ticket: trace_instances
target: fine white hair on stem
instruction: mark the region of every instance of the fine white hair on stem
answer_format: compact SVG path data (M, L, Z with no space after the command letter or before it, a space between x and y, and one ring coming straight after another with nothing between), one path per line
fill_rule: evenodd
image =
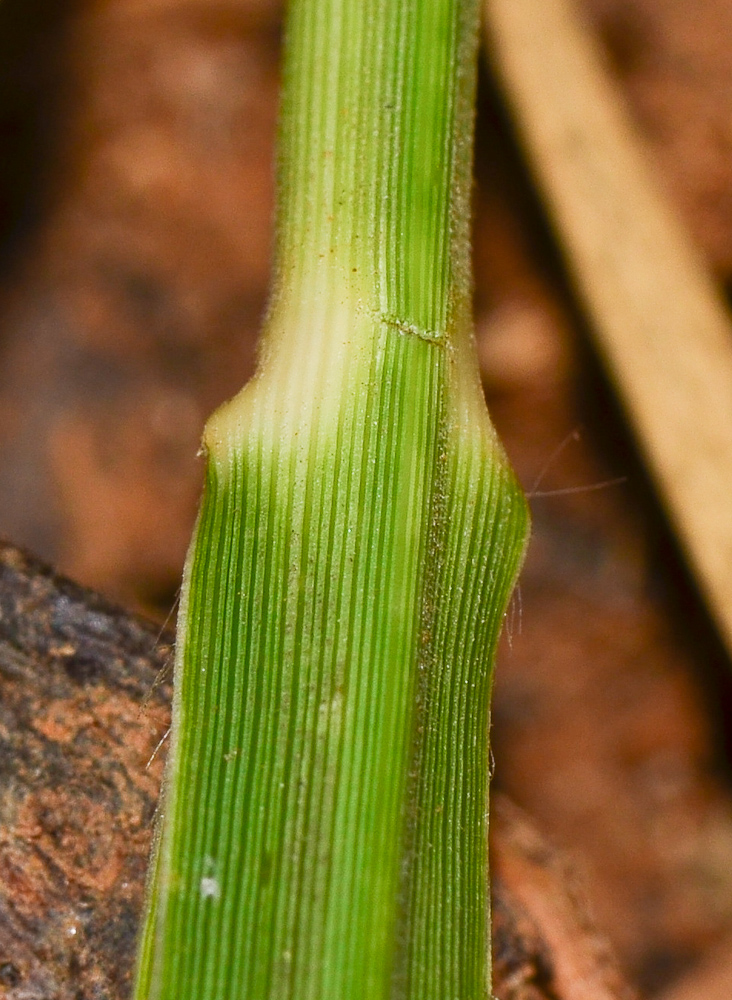
M171 727L168 727L154 749L146 765L145 769L148 770L154 761L162 747L168 738L171 732Z

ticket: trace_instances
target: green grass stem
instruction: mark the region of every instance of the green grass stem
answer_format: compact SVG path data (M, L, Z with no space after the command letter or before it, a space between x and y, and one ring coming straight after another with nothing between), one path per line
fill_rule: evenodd
M477 14L474 0L292 0L287 30L279 167L278 235L274 285L258 373L240 394L214 414L205 429L206 484L185 573L178 629L173 727L158 840L138 966L135 1000L485 1000L489 990L487 847L489 705L495 644L524 547L528 513L485 412L472 342L468 237Z

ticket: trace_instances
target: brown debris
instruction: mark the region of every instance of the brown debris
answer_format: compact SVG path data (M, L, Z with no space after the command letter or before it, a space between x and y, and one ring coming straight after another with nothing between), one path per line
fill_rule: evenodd
M14 547L0 546L0 923L0 996L9 1000L78 1000L82 998L128 996L135 940L161 773L160 758L146 766L168 725L170 684L157 679L170 660L171 642L154 627L123 612L89 592L56 576Z
M598 933L589 915L588 905L576 869L541 837L525 815L503 796L497 796L492 803L492 876L511 902L510 920L504 920L505 898L496 907L498 917L494 931L494 945L498 992L502 1000L531 1000L544 997L568 1000L634 1000L635 994L625 982L607 943ZM512 948L501 948L508 941L512 941Z

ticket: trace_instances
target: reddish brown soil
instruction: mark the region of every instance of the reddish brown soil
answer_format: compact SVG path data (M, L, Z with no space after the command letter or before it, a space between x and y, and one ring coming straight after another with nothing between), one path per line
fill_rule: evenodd
M20 95L0 108L7 164L0 176L0 203L6 225L0 345L0 532L35 549L71 575L132 606L165 615L172 605L199 492L198 440L204 416L252 374L257 326L266 301L270 247L280 10L268 0L81 0L61 6L57 25L33 16L34 5L5 0L8 92ZM565 281L560 258L516 149L488 71L481 90L475 229L476 310L481 364L491 411L523 483L533 497L534 539L499 661L494 720L496 780L579 865L595 916L611 939L631 979L650 997L683 987L693 997L696 969L710 996L709 968L730 976L719 950L732 932L732 803L726 711L732 703L732 674L685 572ZM723 287L732 281L732 0L584 0L582 7L606 47L608 66L638 125L659 176ZM63 740L63 712L39 721L53 740Z

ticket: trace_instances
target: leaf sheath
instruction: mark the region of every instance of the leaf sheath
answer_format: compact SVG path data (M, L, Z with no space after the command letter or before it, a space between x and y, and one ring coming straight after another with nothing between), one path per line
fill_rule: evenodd
M136 1000L341 1000L479 1000L489 991L486 845L489 701L495 641L524 546L527 511L485 413L471 344L467 225L476 24L472 1L300 0L291 8L285 73L276 282L259 374L206 426L206 487L186 570L179 626L173 731L162 821L138 972Z

